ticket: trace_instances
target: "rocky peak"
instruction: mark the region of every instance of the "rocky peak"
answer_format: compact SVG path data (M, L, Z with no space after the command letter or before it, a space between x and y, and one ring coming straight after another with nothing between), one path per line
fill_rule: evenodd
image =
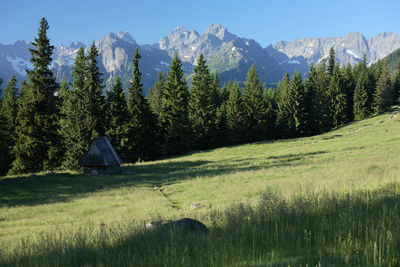
M205 30L204 35L211 35L215 36L219 39L225 42L228 42L236 38L236 36L230 33L227 28L219 24L212 24Z
M119 31L116 35L121 39L131 44L136 44L135 40L132 37L128 32Z

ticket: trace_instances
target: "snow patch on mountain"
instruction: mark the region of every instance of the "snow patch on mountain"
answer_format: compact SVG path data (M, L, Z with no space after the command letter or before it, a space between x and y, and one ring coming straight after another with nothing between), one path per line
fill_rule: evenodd
M22 76L25 76L26 74L26 69L30 70L33 69L33 64L30 62L22 58L18 57L12 58L8 56L6 58L8 62L10 62L15 71Z

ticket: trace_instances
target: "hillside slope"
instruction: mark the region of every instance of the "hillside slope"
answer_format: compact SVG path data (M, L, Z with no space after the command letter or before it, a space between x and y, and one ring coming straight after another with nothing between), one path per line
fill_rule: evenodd
M191 217L204 219L206 224L219 224L213 214L231 209L232 205L240 203L257 204L266 190L273 190L283 197L291 197L301 192L309 193L326 191L349 192L361 189L375 189L388 183L400 183L400 115L398 110L354 123L322 135L306 138L257 143L199 152L180 157L160 161L128 165L123 168L134 173L99 177L86 177L79 174L41 174L25 178L4 177L0 181L0 245L4 250L0 257L20 251L23 245L22 238L29 239L30 243L43 242L43 236L62 242L78 242L77 239L97 233L99 224L110 226L116 236L142 228L144 222L155 219ZM191 203L201 203L205 207L198 209L190 210ZM73 237L63 241L68 235ZM83 245L91 246L89 241Z

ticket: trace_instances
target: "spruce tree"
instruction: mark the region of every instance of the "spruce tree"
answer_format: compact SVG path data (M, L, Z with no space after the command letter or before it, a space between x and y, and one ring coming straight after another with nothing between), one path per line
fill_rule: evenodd
M307 98L307 93L304 86L301 75L297 70L293 76L292 80L290 84L290 93L293 100L293 114L295 130L296 136L305 136L307 132L307 128L309 123L307 120L309 117L307 111L307 106L308 104L306 100Z
M130 162L135 162L138 160L149 160L156 159L159 155L158 144L157 146L158 136L157 119L155 114L151 110L149 103L143 94L141 79L141 74L139 68L139 61L141 57L137 49L135 50L133 61L133 78L128 89L129 96L128 103L128 109L130 114L128 134L129 151L127 157Z
M86 60L85 76L82 93L77 97L83 97L82 102L80 101L79 105L83 105L83 112L85 112L85 121L87 128L87 135L85 139L88 141L87 146L94 138L105 135L106 125L107 127L105 116L106 107L105 98L103 91L104 87L103 83L102 74L99 70L97 59L99 53L93 40L92 46L91 44Z
M194 71L192 88L189 100L189 118L194 136L194 146L198 149L208 149L214 146L217 130L216 124L217 102L217 94L215 81L210 73L205 61L204 56L201 54L198 59L197 64L193 70Z
M117 77L111 91L107 93L107 104L106 115L108 126L106 131L106 135L122 160L126 161L128 157L128 130L129 114L128 110L126 97L120 81L119 77Z
M266 137L268 139L272 139L276 138L280 135L276 126L277 114L276 89L270 88L264 92L264 101L266 104L266 117L267 123L265 126L268 131Z
M158 117L161 111L162 95L165 85L166 79L166 75L161 72L159 72L157 81L154 82L153 89L152 87L149 92L148 99L152 110Z
M248 142L257 141L266 140L266 135L269 129L266 129L267 120L266 115L266 107L264 99L264 88L261 82L259 81L255 66L254 65L250 67L248 72L247 77L243 91L243 102L245 118L245 124L247 132Z
M191 145L191 131L188 116L188 104L189 95L188 88L183 76L183 71L181 62L179 59L177 54L175 54L169 68L167 80L165 85L165 89L162 95L162 106L160 114L160 121L163 133L163 140L162 149L164 157L165 156L182 154L190 150Z
M11 153L11 148L15 145L14 140L15 129L17 124L16 117L17 119L18 103L18 99L19 91L17 87L17 80L13 74L4 90L3 97L1 101L0 116L5 121L2 124L4 134L5 134L2 141L5 142L7 149L4 155L7 159L5 163L5 169L9 169L11 164L14 159Z
M72 75L73 81L71 85L72 86L72 90L67 89L67 84L62 84L62 91L60 88L60 94L62 99L61 118L61 131L64 141L65 152L62 167L68 169L76 169L80 168L79 161L86 151L91 140L89 136L88 129L86 125L86 117L88 113L88 101L87 103L88 94L84 90L86 71L86 60L82 46L78 51L72 69Z
M290 79L289 74L290 73L286 72L281 82L278 83L276 100L277 108L277 115L276 122L277 128L280 132L280 136L286 138L294 136L295 132L295 124L293 116L293 111L294 113L293 106L294 108L292 95L290 91Z
M308 109L308 119L309 125L307 129L306 135L313 135L321 133L321 126L322 116L319 104L320 102L318 88L318 76L316 67L311 63L307 77L304 83L305 89L307 91L309 104Z
M7 139L8 139L8 135L6 127L6 120L4 116L3 117L2 112L0 112L0 175L3 175L7 173L9 166L9 147ZM0 76L0 97L2 96L3 95L2 88L3 79ZM0 106L0 111L2 111L2 99L0 98Z
M318 108L318 112L316 114L320 130L320 133L329 131L332 126L332 115L330 111L330 100L327 89L329 85L329 76L326 70L326 63L323 59L318 65L316 69L316 75L315 80L316 92L315 101Z
M346 106L347 102L346 96L344 92L344 85L339 68L338 64L336 64L333 73L330 77L330 81L328 89L328 93L330 100L330 111L332 115L332 127L337 127L341 126L348 121L347 118Z
M387 64L385 61L382 65L381 74L377 82L376 87L374 98L374 111L378 113L386 112L391 105L392 103L392 90L391 86L392 86L390 78L388 69Z
M58 85L50 68L52 54L54 47L50 45L47 35L47 31L49 27L45 18L41 18L38 36L32 44L34 48L29 50L31 54L30 60L33 64L33 70L27 71L28 81L26 86L27 88L20 102L17 118L18 124L16 128L16 137L13 152L15 159L12 165L11 173L26 173L40 171L44 169L54 169L59 164L60 156L60 139L58 133L58 99L56 95Z
M336 64L335 61L335 52L332 46L330 49L328 63L327 69L328 75L332 76L334 71L335 65Z
M399 102L400 92L400 61L393 77L392 88L392 96L394 104Z
M341 75L343 83L343 91L346 97L346 122L349 122L354 120L353 106L354 97L355 83L352 66L348 63L346 67L342 66L341 71Z
M228 98L226 102L225 108L227 129L228 134L227 132L228 144L233 145L242 143L246 142L244 134L245 127L244 122L245 118L243 102L241 92L237 81L234 82L230 80L227 87L229 93Z
M357 120L361 120L366 118L370 115L368 100L368 86L369 86L367 69L365 68L358 72L358 75L355 89L354 94L354 102L353 106L354 112L354 119Z

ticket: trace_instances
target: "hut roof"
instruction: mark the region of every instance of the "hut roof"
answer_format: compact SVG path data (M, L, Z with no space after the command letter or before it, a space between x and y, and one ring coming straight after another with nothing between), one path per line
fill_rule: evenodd
M106 167L108 166L119 165L123 163L112 146L107 137L99 137L95 139L90 145L88 150L79 162L83 166L102 166Z

